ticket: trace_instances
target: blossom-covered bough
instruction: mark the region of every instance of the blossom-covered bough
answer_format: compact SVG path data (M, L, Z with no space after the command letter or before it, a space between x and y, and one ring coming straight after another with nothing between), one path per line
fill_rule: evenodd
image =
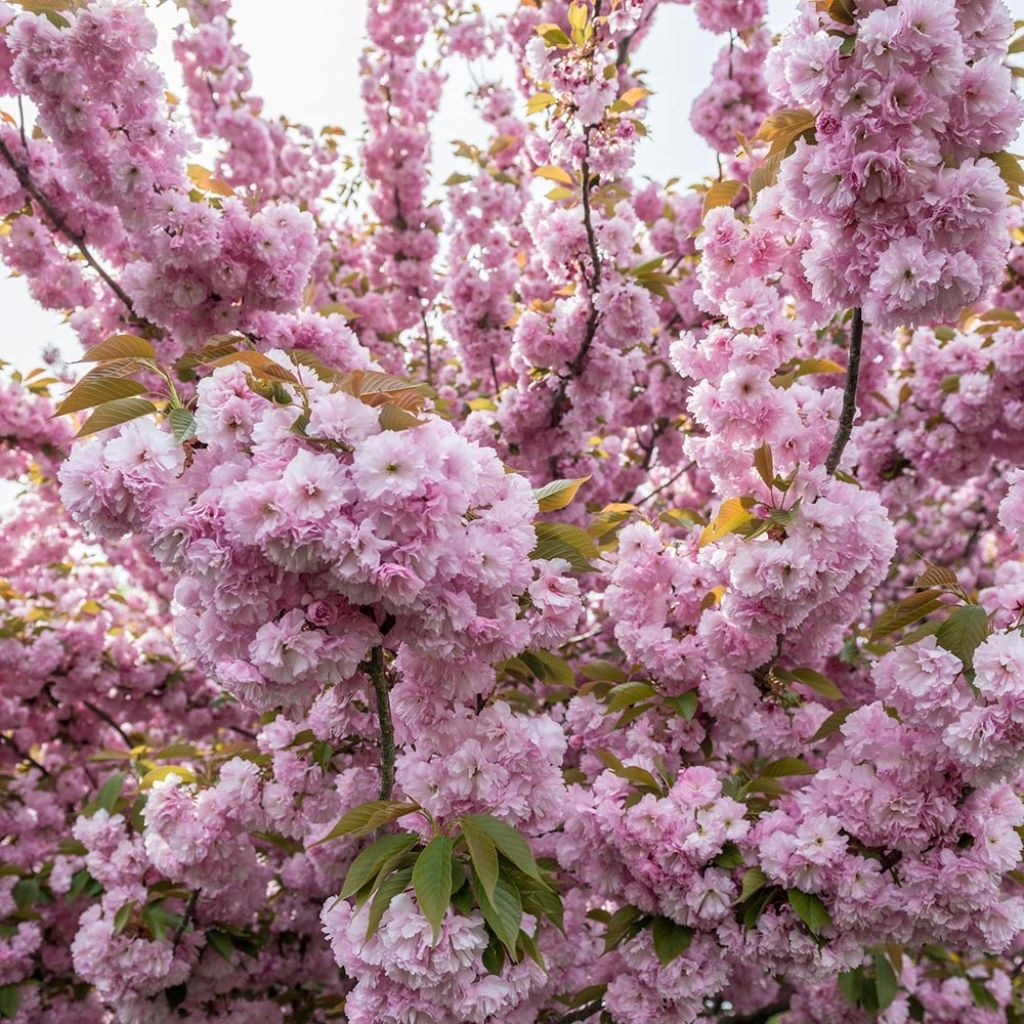
M635 56L670 0L529 0L501 5L371 0L361 67L365 114L317 131L266 116L227 0L180 0L174 47L185 95L170 94L152 55L156 33L140 4L36 0L0 6L0 255L43 307L63 311L83 344L80 364L4 374L0 388L0 468L19 493L0 523L0 1018L23 1024L435 1024L898 1024L1024 1021L1024 231L1021 163L1011 153L1024 108L1014 89L1024 38L1000 0L802 0L788 29L773 39L759 0L693 0L700 29L726 37L691 122L719 156L713 175L692 188L640 179L634 168L652 88ZM443 183L430 178L432 120L449 67L471 62L480 133L455 144L463 168ZM515 70L504 82L485 77L502 54Z

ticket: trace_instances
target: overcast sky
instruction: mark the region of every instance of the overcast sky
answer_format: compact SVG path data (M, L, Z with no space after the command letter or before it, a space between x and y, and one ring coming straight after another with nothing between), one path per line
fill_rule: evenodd
M339 125L355 136L362 128L356 61L363 46L364 0L294 0L284 7L269 0L234 0L235 31L250 53L256 92L265 98L268 115L282 114L317 128L326 124ZM688 114L693 99L708 83L712 61L725 40L700 30L691 8L668 3L659 10L655 26L637 53L637 66L649 69L648 84L654 91L647 120L651 133L638 147L638 172L661 181L676 176L689 183L714 170L713 155L689 127ZM36 366L43 346L53 342L72 360L78 344L59 314L40 309L31 301L25 282L0 270L0 306L4 313L0 335L0 357L27 371ZM464 96L471 83L459 62L454 62L434 131L435 178L442 182L456 166L449 143L453 139L479 140L486 137ZM180 17L173 4L164 4L152 10L161 32L157 58L173 91L181 92L180 79L170 48L173 26ZM770 0L772 28L781 28L795 8L794 0ZM515 0L482 0L485 10L506 10Z

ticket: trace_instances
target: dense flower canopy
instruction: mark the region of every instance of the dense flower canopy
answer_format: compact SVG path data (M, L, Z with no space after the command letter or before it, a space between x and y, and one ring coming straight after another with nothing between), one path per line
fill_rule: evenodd
M1024 35L1001 0L800 0L781 36L768 30L764 0L692 0L699 25L724 41L690 121L719 159L699 185L648 181L634 171L652 89L635 56L668 0L369 0L361 109L320 131L266 116L228 0L175 0L183 97L166 90L147 7L123 0L0 3L0 257L43 307L63 312L82 343L81 362L0 378L0 473L20 491L0 520L0 1019L26 1024L788 1024L1019 1024L1024 1018L1024 172L1012 151L1024 114L1017 88ZM472 65L477 136L455 144L463 168L442 183L431 173L432 123L449 70ZM496 55L515 73L489 82Z

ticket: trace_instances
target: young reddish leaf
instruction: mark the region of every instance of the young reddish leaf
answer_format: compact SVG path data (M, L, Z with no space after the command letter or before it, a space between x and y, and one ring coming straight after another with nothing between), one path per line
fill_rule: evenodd
M129 357L156 360L156 352L151 343L141 337L130 334L116 334L88 349L79 362L103 362L116 359Z

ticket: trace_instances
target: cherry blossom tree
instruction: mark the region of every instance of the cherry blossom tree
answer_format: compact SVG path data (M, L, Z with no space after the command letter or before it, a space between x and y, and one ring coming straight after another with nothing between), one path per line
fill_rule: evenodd
M667 0L524 0L486 7L454 0L370 0L361 72L363 108L318 131L266 116L228 0L176 0L183 97L166 90L148 10L126 0L0 2L0 257L43 307L62 312L81 341L81 359L0 380L0 471L20 489L0 526L0 1018L22 1024L867 1024L1024 1022L1024 169L1011 151L1024 115L1016 89L1024 36L1000 0L801 0L786 31L773 37L762 0L692 0L700 27L724 43L690 119L718 159L700 184L643 181L634 169L652 89L636 55ZM461 169L442 182L430 171L434 115L451 68L472 65L475 136L455 143ZM515 74L488 79L502 54Z

